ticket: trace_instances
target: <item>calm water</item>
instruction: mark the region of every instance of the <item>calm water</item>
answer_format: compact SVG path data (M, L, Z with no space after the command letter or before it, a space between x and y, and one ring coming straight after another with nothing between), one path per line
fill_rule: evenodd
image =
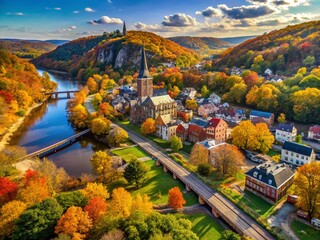
M51 100L38 108L33 110L24 123L11 139L10 145L18 145L26 148L27 152L30 153L62 140L74 134L75 130L70 124L67 119L66 110L67 99L63 99L59 100ZM49 159L55 162L58 167L63 167L72 176L79 176L83 173L91 173L90 159L94 152L106 148L104 145L96 141L91 135L85 136L77 142L55 153L48 156ZM74 90L79 89L80 86L78 82L63 78L62 76L50 74L50 79L58 83L58 90ZM37 71L42 74L42 69Z

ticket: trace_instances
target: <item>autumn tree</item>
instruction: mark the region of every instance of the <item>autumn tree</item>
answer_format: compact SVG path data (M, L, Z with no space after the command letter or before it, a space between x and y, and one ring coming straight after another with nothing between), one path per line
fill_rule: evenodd
M211 159L210 159L212 163L216 168L220 177L224 178L230 176L235 177L236 173L240 170L241 166L244 165L244 157L242 153L234 146L227 144L223 144L225 145L217 146L213 151Z
M255 150L257 150L263 153L267 153L272 147L275 139L274 136L270 131L266 123L257 123L255 127L256 131L256 135L255 136L258 144L257 145Z
M303 144L303 140L302 135L296 135L295 140L296 143Z
M100 183L88 183L84 189L80 190L80 191L84 196L90 200L91 199L95 197L100 197L104 199L109 198L110 195L109 194L108 190Z
M90 199L87 205L85 206L84 211L86 211L91 219L92 219L94 224L98 222L100 220L101 216L105 214L107 210L107 205L106 200L100 197L95 197L91 199Z
M107 119L113 119L115 114L115 111L113 107L107 102L102 102L101 104L100 102L99 109L99 113L103 114Z
M156 132L155 120L151 118L147 118L143 123L141 126L141 133L144 135L152 134Z
M58 234L65 234L69 236L73 239L77 239L81 240L86 238L89 232L92 227L92 221L86 211L84 211L79 207L72 206L62 215L57 224L55 228L55 233Z
M4 177L0 177L0 206L7 202L11 201L11 200L15 199L17 192L19 187L17 183L13 182L11 179Z
M255 137L256 135L256 131L255 127L252 123L251 121L247 120L248 121L243 121L239 123L239 125L233 128L231 133L232 139L232 143L236 146L242 149L256 149L257 145L258 145L257 141Z
M91 77L87 80L86 85L88 88L91 94L92 93L97 92L98 90L98 85L96 81Z
M34 166L34 170L41 173L42 175L46 176L47 185L50 193L55 193L60 192L62 191L64 186L69 179L70 178L69 176L64 169L65 168L58 168L55 164L55 163L45 158L41 160L39 159L38 158L35 162Z
M84 106L79 104L72 108L69 108L68 111L68 118L69 120L75 127L80 128L84 128L86 127L88 123L89 115L85 107Z
M223 99L228 101L230 102L239 103L243 103L244 101L247 89L247 85L246 84L242 82L243 83L238 83L231 87L229 92L223 95Z
M0 177L3 177L12 175L16 170L14 166L12 165L19 161L19 157L20 158L26 155L26 151L24 148L16 146L6 146L0 153L0 160L1 164L0 173Z
M297 168L295 180L295 184L299 198L298 199L297 206L308 212L311 217L320 214L320 162L311 162L311 163L303 165Z
M173 208L176 209L183 208L183 205L187 203L186 202L181 191L179 187L172 187L168 192L168 205Z
M170 146L173 151L173 152L177 152L179 150L183 148L183 144L181 138L175 135L171 137L170 140Z
M200 165L198 164L208 163L208 151L202 144L198 144L198 143L194 145L191 151L189 162L190 163L194 165Z
M134 160L133 158L127 166L124 173L124 178L129 182L127 183L132 184L134 183L137 189L142 186L139 184L142 184L146 179L146 175L149 169L146 164L142 162L135 158Z
M127 141L129 136L128 135L127 131L126 131L122 128L118 127L114 127L114 128L110 130L108 135L107 136L107 141L110 146L118 146L122 143L126 142Z
M35 205L29 208L21 214L19 218L15 223L15 227L12 236L12 240L29 239L51 239L54 235L54 228L57 223L63 212L63 208L59 205L55 199L47 199L42 202Z
M135 197L132 202L132 208L131 212L134 213L132 212L138 211L144 214L144 215L148 215L148 214L152 213L153 209L153 204L150 200L150 197L146 194L141 195L141 194L138 193Z
M186 100L186 102L185 107L190 110L197 111L198 107L198 105L196 101L197 100L191 99L190 100Z
M109 183L117 179L121 176L119 172L113 167L112 156L110 156L107 152L103 151L96 151L90 160L92 167L94 173L100 177L102 182L106 182Z
M94 119L93 119L91 124L91 128L92 132L93 133L97 135L107 135L110 130L111 122L107 119L102 117L98 117Z
M26 204L20 201L14 201L16 200L9 202L2 206L0 210L0 238L4 238L7 237L7 238L12 234L15 224L15 222L19 217L25 210L28 206Z
M179 87L175 86L170 90L168 90L168 93L171 98L175 98L179 95L181 91L180 91Z
M115 217L122 218L126 218L130 216L132 207L132 198L130 193L123 188L121 187L113 190L112 195L112 199L109 204L113 207L111 208L110 209L111 215Z
M281 123L285 123L286 121L286 117L284 113L280 113L280 114L277 119L278 122Z
M206 98L209 97L210 93L210 92L207 87L206 85L203 85L201 89L201 93L202 97Z
M262 81L259 77L257 73L253 71L247 70L242 73L242 77L245 83L248 87L249 88L254 87L252 86L257 85L261 83Z

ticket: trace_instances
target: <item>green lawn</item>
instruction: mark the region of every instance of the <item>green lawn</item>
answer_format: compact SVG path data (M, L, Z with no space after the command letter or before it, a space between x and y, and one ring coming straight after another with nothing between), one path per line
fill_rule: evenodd
M150 160L145 162L150 168L148 175L148 180L141 189L131 191L133 195L139 194L146 194L150 196L151 200L154 204L163 204L168 202L168 190L173 187L178 186L182 192L185 188L185 185L178 180L174 180L171 174L163 172L163 167L156 167L154 160ZM199 203L196 194L191 191L183 194L186 201L187 202L185 206L193 205Z
M135 158L139 158L148 156L142 149L136 146L135 147L131 147L122 149L115 150L111 150L112 153L116 155L121 157L124 161L129 162L133 159Z
M291 228L299 239L302 240L316 240L320 239L320 230L317 230L295 219L296 220L293 220L291 224ZM306 233L302 233L301 231L302 230Z
M200 240L216 240L220 239L221 235L221 234L224 230L224 228L212 218L209 215L199 213L197 214L186 215L184 216L192 222L192 231L196 233Z
M280 155L281 153L272 149L271 148L267 154L267 155L271 157L276 155Z

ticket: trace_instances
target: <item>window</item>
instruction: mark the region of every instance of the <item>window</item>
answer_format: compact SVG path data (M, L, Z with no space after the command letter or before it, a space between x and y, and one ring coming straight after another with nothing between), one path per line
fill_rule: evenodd
M300 161L298 160L296 160L296 164L299 165L300 165Z
M293 152L291 152L291 156L293 156Z
M301 157L302 161L304 158L303 154Z

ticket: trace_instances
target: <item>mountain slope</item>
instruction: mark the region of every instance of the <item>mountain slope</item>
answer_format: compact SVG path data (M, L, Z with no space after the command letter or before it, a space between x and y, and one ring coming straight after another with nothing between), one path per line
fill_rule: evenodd
M57 47L56 45L49 42L39 41L35 41L21 40L15 39L9 40L10 39L3 40L5 39L1 40L0 41L0 49L4 50L9 51L20 57L27 58L32 58L40 56L40 55L53 50Z
M144 41L149 66L156 65L169 61L175 61L177 65L183 67L198 63L198 55L193 51L183 47L169 40L152 33L137 31L128 31L126 36L122 36L119 32L104 35L78 39L67 43L59 47L55 50L40 57L32 61L36 66L53 69L67 71L70 76L80 79L85 79L95 73L101 73L111 66L122 73L128 71L132 72L138 69L140 62L140 53L142 42Z
M252 66L255 57L259 55L263 56L264 66L269 67L275 72L282 74L291 74L296 72L302 66L310 67L320 64L320 21L313 21L287 27L279 30L275 30L271 32L246 41L245 42L223 52L219 61L215 65L215 69L220 69L233 66L249 68Z
M186 36L183 36L179 37L174 37L168 38L168 39L177 43L182 46L192 49L213 49L228 48L232 46L231 44L224 41L220 39L211 37L194 37Z

